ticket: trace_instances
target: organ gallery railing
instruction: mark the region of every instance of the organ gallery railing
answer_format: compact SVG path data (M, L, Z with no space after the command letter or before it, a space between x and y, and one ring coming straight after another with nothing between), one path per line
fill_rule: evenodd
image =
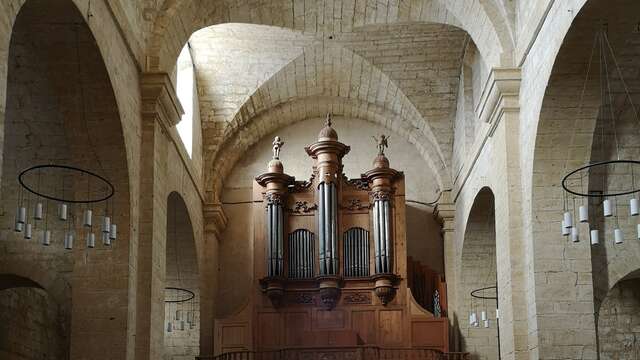
M406 360L410 359L421 360L470 360L469 353L445 353L432 349L398 348L394 349L369 346L357 347L329 349L314 348L294 349L285 349L273 351L251 351L231 352L212 357L196 357L197 360L322 360L326 359L339 360Z

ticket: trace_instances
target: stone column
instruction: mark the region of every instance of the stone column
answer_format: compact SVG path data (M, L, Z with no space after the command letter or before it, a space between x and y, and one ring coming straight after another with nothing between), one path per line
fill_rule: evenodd
M214 325L216 314L216 307L218 271L219 240L221 239L221 234L225 229L228 221L221 204L206 204L204 207L204 247L199 255L200 289L200 355L205 356L214 355Z
M457 250L454 233L455 223L455 205L452 200L452 196L451 191L443 191L435 208L433 215L440 224L442 237L444 244L444 255L445 279L447 286L447 295L446 293L447 304L446 315L449 322L449 347L450 351L460 351L459 333L456 328L457 320L456 306L457 294L456 287L460 280L457 277L457 264L459 257Z
M136 302L137 307L136 350L136 359L162 359L164 343L164 290L165 278L167 190L164 182L167 177L166 163L167 159L169 129L177 124L182 113L182 109L178 101L169 77L165 72L155 74L143 74L141 80L142 112L142 125L140 163L140 213L138 255L138 270Z
M529 359L528 322L527 271L528 255L522 222L523 211L521 177L519 132L520 132L519 112L520 70L516 68L497 68L492 70L481 103L480 119L490 125L488 135L494 149L494 175L492 182L495 191L496 247L498 288L500 352L502 359Z

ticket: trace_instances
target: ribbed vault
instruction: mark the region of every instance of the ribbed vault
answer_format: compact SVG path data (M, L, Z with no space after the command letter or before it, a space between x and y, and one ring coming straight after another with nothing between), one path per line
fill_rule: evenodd
M511 65L513 44L513 38L508 23L494 1L482 0L421 0L417 1L403 0L398 1L388 0L377 1L349 0L306 1L300 0L228 0L222 1L170 0L163 4L163 11L157 18L153 18L153 25L149 37L146 41L146 71L170 71L183 45L195 31L208 26L225 23L244 23L270 25L297 30L309 34L328 34L348 33L362 26L376 24L400 24L428 22L454 25L462 28L468 32L477 45L480 52L490 66Z

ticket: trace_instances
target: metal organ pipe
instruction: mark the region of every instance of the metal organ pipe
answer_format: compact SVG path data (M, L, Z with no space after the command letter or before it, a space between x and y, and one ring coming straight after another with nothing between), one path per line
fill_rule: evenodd
M319 242L320 253L319 257L321 266L320 271L320 275L333 275L337 273L337 253L336 249L337 245L337 193L335 184L322 182L319 186L318 191L319 206L318 207L318 222Z
M385 272L390 273L391 271L391 241L391 229L389 201L387 200L383 200L384 208L385 209L384 213L385 235L385 263L384 261L385 267Z
M376 264L376 273L390 273L392 269L391 261L392 257L391 240L391 216L389 200L375 200L374 205L373 217L375 254Z
M283 217L283 212L281 204L271 201L267 204L267 235L268 233L267 250L269 255L268 262L268 276L283 276L283 228L284 224Z
M320 274L322 275L327 273L325 261L326 254L325 243L324 215L325 211L324 200L324 184L320 184L318 194L318 210L317 225L319 241L319 256Z

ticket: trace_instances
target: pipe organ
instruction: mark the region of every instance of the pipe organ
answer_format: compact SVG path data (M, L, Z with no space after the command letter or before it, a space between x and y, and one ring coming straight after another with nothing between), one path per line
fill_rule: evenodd
M217 353L235 350L268 351L289 348L327 348L345 346L374 346L398 348L427 348L445 351L448 347L448 322L445 317L435 316L415 301L408 286L405 221L404 174L390 167L389 161L383 153L388 141L381 135L372 168L355 179L347 179L343 172L342 158L350 152L350 147L340 142L329 115L315 142L304 149L313 161L310 180L299 181L285 173L279 154L283 143L277 136L274 142L274 154L266 172L257 176L253 189L254 211L253 216L254 228L253 249L255 289L241 312L231 318L215 320ZM437 306L446 315L446 294L441 294ZM443 282L437 284L439 291L446 288Z

